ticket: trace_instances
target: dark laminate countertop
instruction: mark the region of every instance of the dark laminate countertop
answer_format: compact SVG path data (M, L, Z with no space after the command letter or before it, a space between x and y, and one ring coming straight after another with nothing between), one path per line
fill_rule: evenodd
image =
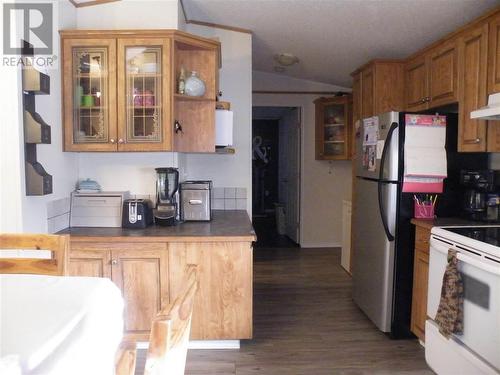
M411 222L414 225L426 228L430 230L434 227L459 226L475 226L490 225L486 222L482 222L467 220L463 218L451 217L446 218L424 219L412 219Z
M228 211L214 210L212 222L187 222L171 226L159 226L155 225L142 229L115 228L101 227L78 227L68 228L56 234L69 234L72 238L72 240L85 241L104 239L104 237L114 237L123 241L216 241L255 241L256 237L252 224L246 211L242 210L232 210Z

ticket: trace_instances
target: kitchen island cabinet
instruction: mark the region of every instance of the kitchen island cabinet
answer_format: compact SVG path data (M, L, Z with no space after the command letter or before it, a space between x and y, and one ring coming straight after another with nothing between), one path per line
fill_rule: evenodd
M195 303L192 324L191 339L201 340L248 339L252 337L252 308L253 260L252 243L256 237L246 211L214 211L213 222L190 222L171 227L152 226L145 229L105 228L68 228L58 234L70 234L69 275L108 277L121 289L125 302L125 330L127 335L137 340L148 340L152 318L177 295L185 280L187 266L193 264L198 266L199 288Z

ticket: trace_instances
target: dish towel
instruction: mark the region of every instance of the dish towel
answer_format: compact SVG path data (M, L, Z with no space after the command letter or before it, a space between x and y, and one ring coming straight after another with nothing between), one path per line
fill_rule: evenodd
M457 253L455 250L449 249L447 258L448 262L443 277L441 293L441 298L435 320L439 328L440 333L447 338L454 334L463 334L463 303L464 291L462 278L458 270L458 264Z

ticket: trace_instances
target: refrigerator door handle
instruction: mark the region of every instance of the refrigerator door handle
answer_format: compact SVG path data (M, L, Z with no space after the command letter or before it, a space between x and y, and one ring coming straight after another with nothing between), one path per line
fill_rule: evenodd
M395 237L391 234L388 225L386 215L383 205L382 198L382 186L384 183L383 172L384 174L384 167L387 151L391 141L392 136L395 130L398 126L397 122L392 123L387 135L386 141L385 141L381 157L379 173L378 190L378 196L379 210L381 217L382 223L387 237L389 241L394 241Z

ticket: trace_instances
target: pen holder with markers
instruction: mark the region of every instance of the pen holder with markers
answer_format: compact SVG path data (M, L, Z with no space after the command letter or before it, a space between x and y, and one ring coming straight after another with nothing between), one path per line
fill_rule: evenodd
M437 199L437 195L431 196L427 195L424 197L419 198L416 196L414 196L414 218L421 219L435 219L435 204Z

